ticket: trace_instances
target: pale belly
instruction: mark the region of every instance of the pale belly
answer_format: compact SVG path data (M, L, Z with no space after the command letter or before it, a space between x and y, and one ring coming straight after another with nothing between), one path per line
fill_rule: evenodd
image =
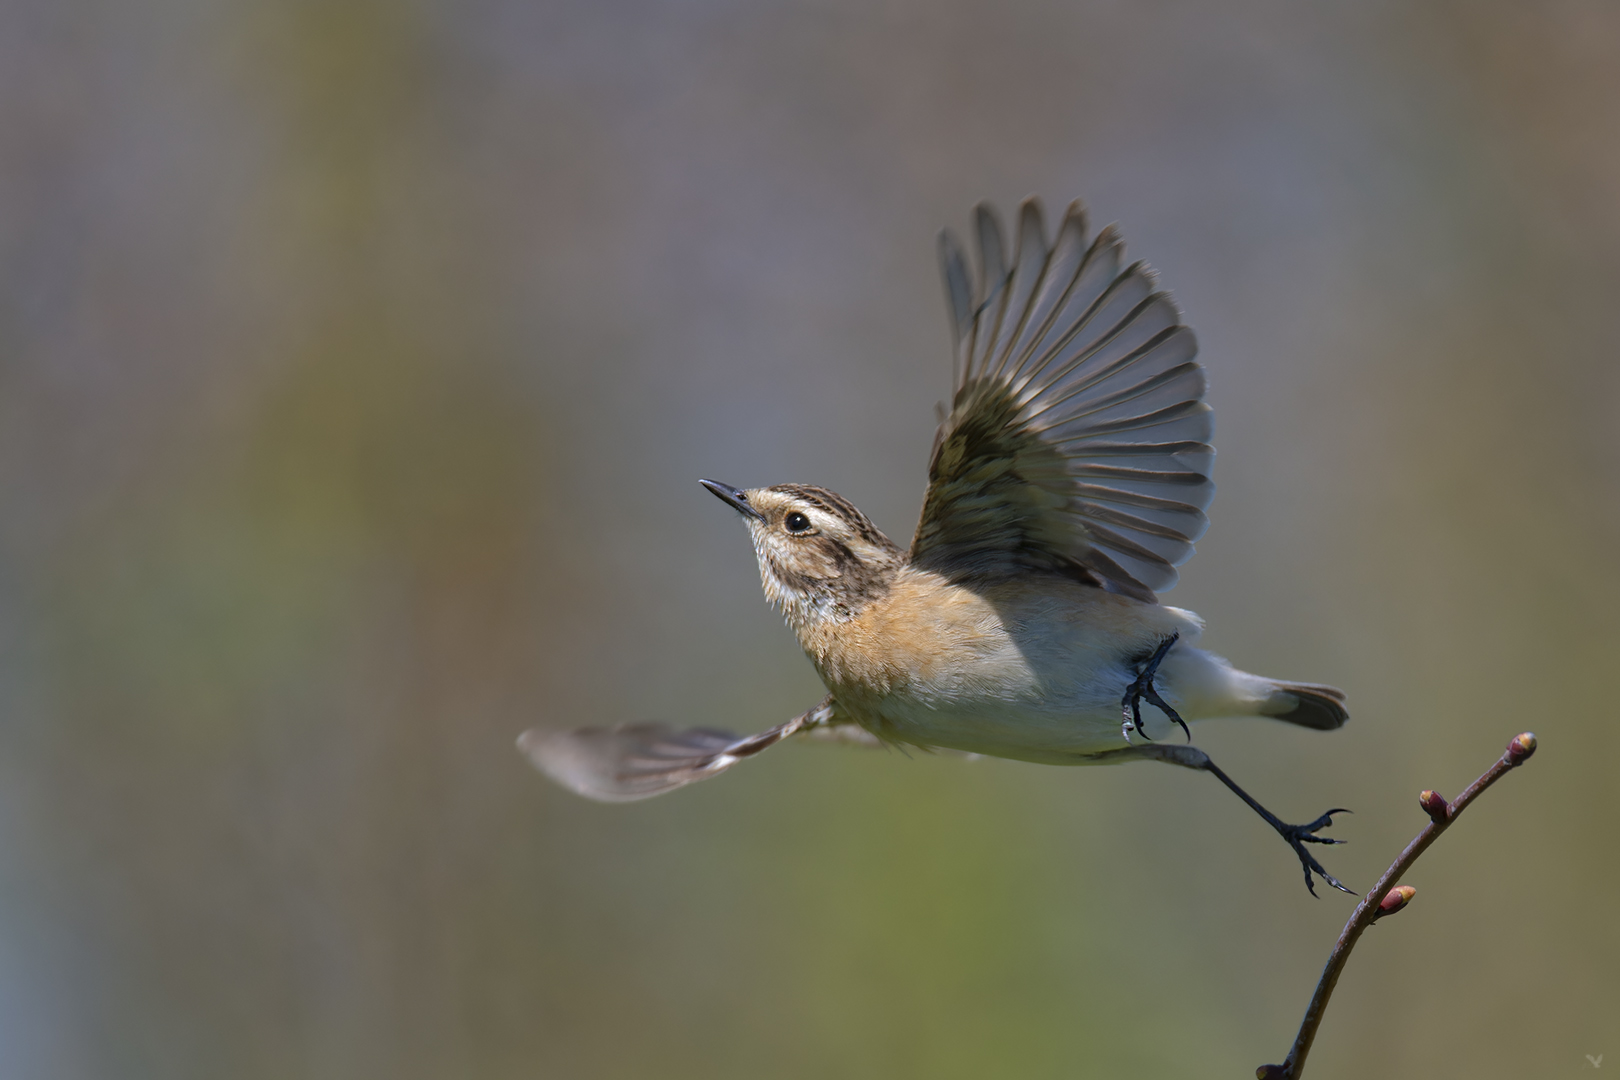
M878 606L833 636L803 641L843 713L885 740L1044 763L1085 764L1088 756L1124 748L1121 700L1148 655L1173 633L1181 636L1160 667L1156 688L1186 719L1229 714L1224 663L1191 646L1202 626L1191 613L1116 596L1090 587L1049 580L1009 586L991 596L942 586L901 610ZM1157 708L1142 706L1146 734L1156 740L1182 735Z
M832 688L841 711L883 738L904 743L1049 764L1086 764L1088 756L1129 746L1122 734L1122 696L1138 674L1136 666L1123 658L1100 661L1097 656L1080 651L1036 668L1021 654L975 658L977 662L960 666L951 679L901 682L884 692L848 685ZM1160 711L1144 705L1141 716L1148 736L1156 740L1182 735ZM1168 677L1157 682L1161 693L1179 710L1184 704Z
M1134 675L1122 670L1093 696L1056 709L1049 703L986 698L933 706L908 696L893 696L871 702L866 709L851 710L853 717L881 737L904 743L1048 764L1089 764L1088 757L1129 746L1122 734L1121 696ZM1151 739L1182 738L1180 730L1155 708L1143 706L1143 723Z

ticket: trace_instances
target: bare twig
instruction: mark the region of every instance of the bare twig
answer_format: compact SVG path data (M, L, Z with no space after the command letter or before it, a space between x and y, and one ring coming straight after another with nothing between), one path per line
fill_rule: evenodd
M1398 881L1437 837L1458 817L1468 804L1499 778L1528 759L1536 749L1536 737L1528 731L1513 738L1503 756L1450 803L1436 792L1428 789L1420 795L1420 804L1430 817L1430 823L1412 840L1358 905L1337 940L1306 1011L1294 1043L1283 1065L1261 1065L1256 1071L1257 1080L1297 1080L1302 1075L1304 1063L1337 982L1357 940L1372 923L1405 907L1417 892L1411 886L1397 886Z

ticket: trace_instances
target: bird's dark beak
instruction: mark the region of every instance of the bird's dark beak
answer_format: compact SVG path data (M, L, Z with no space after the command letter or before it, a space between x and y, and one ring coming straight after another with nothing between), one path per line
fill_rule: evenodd
M713 480L701 479L700 483L716 496L742 514L762 522L766 521L765 516L748 503L745 493L740 489Z

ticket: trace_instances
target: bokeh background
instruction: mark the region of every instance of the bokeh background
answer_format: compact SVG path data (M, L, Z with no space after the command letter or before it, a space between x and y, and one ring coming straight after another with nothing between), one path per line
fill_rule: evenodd
M1414 908L1372 933L1355 956L1315 1050L1312 1075L1571 1076L1620 1051L1620 927L1615 869L1620 496L1620 9L1605 1L819 3L350 0L6 0L0 12L0 1065L5 1077L779 1078L1241 1076L1283 1055L1349 899L1306 895L1292 856L1207 777L1153 766L1084 770L797 746L651 804L596 806L547 785L512 748L524 727L656 718L758 731L817 700L817 678L760 595L745 531L694 480L822 483L850 497L896 538L909 537L950 358L932 238L980 199L1083 198L1160 270L1200 335L1220 428L1213 527L1169 599L1208 618L1207 644L1252 670L1346 687L1355 719L1331 736L1250 720L1206 727L1198 740L1259 797L1294 819L1349 804L1328 864L1364 889L1422 823L1419 788L1455 793L1528 727L1543 747L1418 865Z

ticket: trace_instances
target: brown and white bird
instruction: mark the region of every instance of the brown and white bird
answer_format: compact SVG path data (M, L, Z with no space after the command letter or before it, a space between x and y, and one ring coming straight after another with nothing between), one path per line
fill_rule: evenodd
M1062 766L1158 760L1210 772L1256 810L1295 849L1313 894L1312 873L1344 889L1306 850L1339 809L1303 825L1287 825L1252 799L1196 747L1152 741L1189 721L1255 714L1318 730L1338 729L1348 719L1340 690L1248 674L1194 645L1203 624L1195 614L1159 603L1207 525L1213 423L1194 336L1145 263L1125 264L1123 243L1112 225L1089 239L1084 208L1073 203L1049 245L1037 200L1022 204L1010 261L996 214L983 204L975 212L980 271L975 285L955 237L941 234L940 253L957 354L953 403L936 434L921 519L909 549L898 547L845 499L820 487L790 484L744 490L706 479L701 483L743 516L753 540L766 597L780 608L830 692L820 705L754 737L652 724L525 732L518 745L544 773L583 796L612 801L646 798L716 774L790 736L811 734L869 743L939 748ZM1168 719L1143 718L1144 700Z

